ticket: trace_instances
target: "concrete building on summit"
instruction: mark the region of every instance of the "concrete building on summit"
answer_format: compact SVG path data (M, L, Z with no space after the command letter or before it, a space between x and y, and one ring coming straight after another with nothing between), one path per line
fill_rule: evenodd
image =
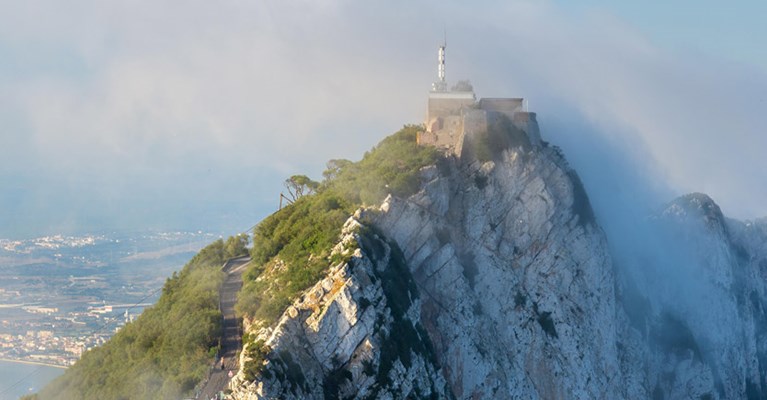
M535 113L528 112L523 98L481 98L478 102L469 81L460 81L449 89L445 76L445 43L438 49L438 80L434 82L429 93L427 114L425 122L425 131L419 134L417 139L418 145L430 145L450 151L461 157L467 136L488 132L496 126L509 124L526 133L533 145L541 142Z

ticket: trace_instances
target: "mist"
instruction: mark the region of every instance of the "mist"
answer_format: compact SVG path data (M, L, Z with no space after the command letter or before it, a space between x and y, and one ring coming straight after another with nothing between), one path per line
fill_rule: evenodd
M701 190L715 198L728 215L744 219L767 215L766 162L759 149L767 148L762 110L767 78L759 63L735 62L693 42L678 42L672 48L610 8L595 3L578 10L555 2L484 2L477 6L426 1L406 4L325 2L230 4L186 3L183 7L150 3L125 6L78 1L64 5L53 2L4 4L0 19L0 56L11 61L0 68L0 123L4 135L0 155L0 235L145 226L238 231L276 210L282 180L298 172L318 179L328 158L359 159L364 151L406 123L420 123L425 112L426 94L436 73L435 50L447 31L447 80L471 79L479 97L525 96L541 122L543 138L561 147L584 181L607 232L620 208L640 215L682 193Z
M746 221L767 216L767 138L766 134L767 58L763 54L763 5L754 3L710 27L699 21L717 21L727 5L707 1L690 5L644 2L634 18L625 6L592 0L578 6L561 1L397 2L293 1L159 3L141 0L128 3L46 0L0 4L0 220L0 238L116 230L200 230L227 235L244 231L277 209L284 179L298 173L320 180L327 159L360 159L365 151L404 125L424 121L428 90L437 73L436 47L447 40L447 82L469 79L478 97L524 97L539 121L542 139L561 148L570 165L580 176L608 245L616 280L616 314L630 322L625 336L638 335L670 356L703 361L713 367L715 381L740 371L717 371L717 365L746 351L732 346L749 328L767 330L740 312L750 306L733 292L766 294L748 285L763 280L754 265L767 259L738 255L729 234L709 228L697 215L663 215L663 210L678 196L697 191L711 196L726 216ZM752 311L767 309L767 303L760 299ZM664 364L657 360L640 360L650 367Z

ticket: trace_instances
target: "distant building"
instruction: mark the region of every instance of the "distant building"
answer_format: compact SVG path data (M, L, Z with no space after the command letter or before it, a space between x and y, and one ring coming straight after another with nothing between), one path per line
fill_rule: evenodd
M53 337L53 332L51 331L42 330L37 332L37 337L40 339L52 339Z
M94 314L103 314L110 313L113 311L113 307L110 305L103 305L105 306L89 307L88 308L89 313Z
M22 309L28 312L32 313L47 314L51 314L56 313L60 310L59 309L55 307L30 306L26 306L22 307Z
M445 75L445 57L446 43L438 49L438 80L432 84L432 89L429 93L425 130L418 135L417 141L419 145L431 145L451 152L460 157L463 151L463 145L468 135L484 132L495 125L508 123L525 132L533 145L541 142L535 113L528 112L524 98L481 98L478 102L469 81L460 81L449 90Z

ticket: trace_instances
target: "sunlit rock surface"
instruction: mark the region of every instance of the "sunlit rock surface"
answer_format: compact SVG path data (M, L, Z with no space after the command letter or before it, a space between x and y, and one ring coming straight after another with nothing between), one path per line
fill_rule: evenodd
M419 320L421 302L418 291L401 255L382 238L353 218L345 224L342 240L334 252L351 252L349 261L333 266L327 275L286 311L275 328L256 333L272 351L263 373L255 382L246 381L243 373L237 375L231 385L235 399L300 399L355 398L396 399L412 395L428 398L446 398L446 384L435 362L432 344Z
M590 207L579 182L556 150L549 147L537 147L527 151L517 146L486 162L457 160L440 167L441 173L424 172L426 183L422 192L408 200L388 199L376 223L386 235L401 246L415 279L422 292L421 318L431 337L453 395L457 398L599 398L612 399L620 397L619 366L616 346L614 277L603 233L594 222Z
M274 327L255 332L271 349L262 374L252 383L238 373L231 386L235 399L311 399L334 398L375 399L421 398L490 399L707 399L765 398L767 302L767 223L728 221L710 198L699 193L679 198L647 221L655 241L647 243L648 251L617 265L610 255L607 239L595 219L583 186L557 149L542 142L514 141L484 161L472 156L452 158L422 170L422 191L407 199L389 197L379 208L362 210L347 222L337 253L347 252L348 260L331 267L326 277L293 304Z

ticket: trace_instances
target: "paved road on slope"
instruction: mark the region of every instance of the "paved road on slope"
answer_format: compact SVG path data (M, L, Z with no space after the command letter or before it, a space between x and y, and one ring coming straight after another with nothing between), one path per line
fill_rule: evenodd
M230 379L228 375L230 371L236 373L238 366L237 355L241 347L241 336L240 325L235 315L234 308L236 301L236 296L242 285L242 273L251 259L244 257L227 261L222 269L227 274L220 291L221 307L223 318L223 332L221 340L221 353L223 357L224 369L221 368L222 360L218 359L215 366L212 370L206 383L196 398L207 400L212 398L221 391L225 390Z

